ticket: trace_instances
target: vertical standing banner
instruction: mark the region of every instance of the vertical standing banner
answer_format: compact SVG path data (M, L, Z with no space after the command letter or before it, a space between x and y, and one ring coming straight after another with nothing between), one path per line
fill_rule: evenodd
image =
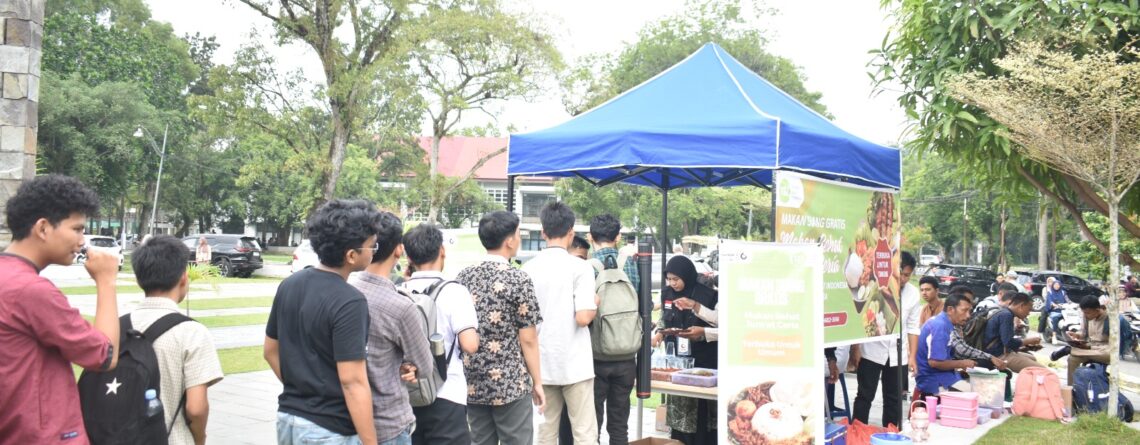
M727 241L722 242L719 249L721 296L717 309L719 314L718 427L718 443L742 445L765 444L809 444L822 442L824 424L823 391L824 371L822 314L823 306L823 255L819 246Z
M486 257L486 250L482 245L476 229L443 229L445 256L444 276L452 279L460 273L466 267L480 263Z
M831 346L865 342L874 339L897 339L900 289L899 273L901 230L895 191L888 189L876 189L823 180L790 172L776 171L775 242L780 243L808 243L820 245L823 251L825 300L823 317L825 344Z

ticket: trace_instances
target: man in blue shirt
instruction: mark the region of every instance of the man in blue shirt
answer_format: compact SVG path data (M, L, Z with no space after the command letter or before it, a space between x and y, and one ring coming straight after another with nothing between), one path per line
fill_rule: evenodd
M956 370L962 368L968 368L976 366L975 360L954 360L950 340L954 326L964 324L969 317L972 306L971 301L962 294L951 294L945 299L944 312L932 318L923 325L919 338L916 359L918 370L916 378L917 387L923 394L937 394L944 389L955 391L969 391L971 388L968 382L962 380Z
M1042 367L1031 354L1019 352L1021 347L1041 344L1041 337L1037 337L1022 339L1015 337L1015 324L1017 319L1024 319L1032 309L1031 298L1028 294L1018 292L1011 297L1008 306L1000 309L987 321L984 338L986 352L1005 361L1010 370L1017 372L1029 367Z

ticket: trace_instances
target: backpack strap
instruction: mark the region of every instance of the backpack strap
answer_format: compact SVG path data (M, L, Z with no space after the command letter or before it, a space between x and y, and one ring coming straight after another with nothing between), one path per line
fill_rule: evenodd
M424 292L432 298L433 302L437 301L439 295L446 286L450 284L456 283L455 281L442 278L437 278L435 282L428 287ZM451 348L446 357L446 362L449 364L456 350L456 346L459 341L458 332L455 337ZM442 377L446 379L446 375Z
M152 343L170 329L177 325L187 321L192 321L192 319L178 312L174 312L163 316L151 324L143 333L143 337L148 341Z
M604 264L599 260L595 258L591 258L586 261L593 267L595 272L595 276L601 273L605 268Z
M142 333L144 339L153 345L154 341L176 325L193 320L180 312L174 312L169 314L165 315L154 322ZM186 400L186 394L183 390L179 403L175 412L173 413L171 422L168 426L167 431L167 437L171 434L174 423L184 407ZM123 316L126 320L126 326L130 329L130 314Z

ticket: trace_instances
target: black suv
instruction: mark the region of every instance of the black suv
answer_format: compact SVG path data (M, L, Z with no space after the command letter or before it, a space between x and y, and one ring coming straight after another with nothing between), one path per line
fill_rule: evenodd
M1030 271L1030 283L1026 285L1027 289L1031 294L1040 295L1045 295L1042 291L1048 278L1052 277L1061 281L1063 289L1071 301L1079 304L1087 298L1096 298L1106 294L1101 289L1084 279L1067 273L1056 271Z
M191 251L190 263L194 263L194 256L200 237L205 237L211 248L211 263L219 268L222 275L226 277L236 277L247 278L251 276L254 271L263 267L263 261L260 247L256 238L242 235L220 234L205 234L183 237L182 241Z
M937 277L939 281L939 294L944 297L949 293L950 288L960 285L965 285L972 290L976 299L984 298L990 295L990 287L996 280L996 274L984 267L946 264L931 264L929 268L924 275Z

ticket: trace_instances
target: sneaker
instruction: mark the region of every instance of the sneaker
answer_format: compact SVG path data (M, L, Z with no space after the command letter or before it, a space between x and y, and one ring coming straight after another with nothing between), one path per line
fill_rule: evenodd
M1058 349L1052 353L1050 357L1052 361L1057 361L1062 358L1070 354L1071 350L1071 346L1065 346Z

